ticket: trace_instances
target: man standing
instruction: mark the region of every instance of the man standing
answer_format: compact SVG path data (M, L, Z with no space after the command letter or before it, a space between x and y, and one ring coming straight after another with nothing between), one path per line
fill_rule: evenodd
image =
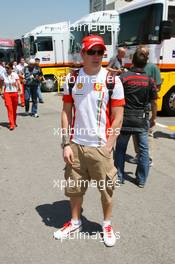
M148 134L149 126L154 126L156 122L157 102L156 104L157 94L157 89L155 85L153 80L144 73L144 68L147 62L147 58L146 54L141 51L136 51L133 57L133 63L134 67L126 73L122 74L120 77L124 87L125 98L126 102L124 113L124 117L122 129L116 145L115 161L118 171L118 175L121 182L124 183L125 177L124 168L126 151L129 139L132 134L134 134L137 140L139 149L139 154L137 167L136 172L136 177L137 183L140 188L143 188L146 182L148 176L149 168L148 140ZM152 114L149 125L149 104L151 104L151 108Z
M71 92L69 84L72 75L68 75L64 85L64 89L62 117L62 129L66 132L73 123L73 132L70 140L70 136L67 132L62 136L63 156L66 163L65 174L65 179L74 183L74 187L66 185L65 191L65 195L70 197L72 219L61 228L53 234L56 239L61 239L68 236L71 233L81 229L82 224L80 216L83 197L86 191L89 180L95 181L101 194L101 199L104 217L103 226L103 235L104 243L108 246L114 246L116 239L111 225L112 203L112 196L116 173L116 169L114 165L112 151L114 145L116 141L117 136L122 124L123 112L123 107L125 103L122 84L119 78L115 76L115 84L111 98L109 94L106 84L108 74L107 70L101 67L103 55L106 48L103 40L100 36L92 35L86 37L82 41L82 47L81 54L84 64L83 68L80 69L77 77ZM100 180L104 182L105 188L100 188L99 184ZM74 118L71 116L74 108ZM111 181L111 186L108 186L108 181ZM110 112L109 105L112 107ZM111 111L111 117L109 114Z
M116 75L120 75L123 71L123 61L122 61L124 58L126 54L126 48L122 47L119 47L118 50L117 55L112 58L111 59L108 66L107 67L108 70L116 74Z

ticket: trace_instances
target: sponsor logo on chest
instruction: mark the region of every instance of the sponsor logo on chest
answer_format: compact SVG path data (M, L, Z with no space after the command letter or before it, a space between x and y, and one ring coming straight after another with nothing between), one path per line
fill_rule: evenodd
M102 92L101 91L103 90L104 86L104 84L102 83L94 83L94 91Z

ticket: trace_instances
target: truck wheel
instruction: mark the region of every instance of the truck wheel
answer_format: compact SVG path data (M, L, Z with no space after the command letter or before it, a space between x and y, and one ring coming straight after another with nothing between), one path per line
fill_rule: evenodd
M163 103L163 111L169 116L175 116L175 86L173 87L172 87L168 93L164 96Z

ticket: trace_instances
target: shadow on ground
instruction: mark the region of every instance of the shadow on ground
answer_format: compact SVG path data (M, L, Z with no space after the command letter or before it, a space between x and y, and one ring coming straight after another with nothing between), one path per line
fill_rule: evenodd
M7 122L0 122L0 126L3 127L7 128L8 130L9 128L9 123Z
M125 180L134 184L134 185L138 185L137 184L135 176L133 179L133 172L125 172ZM132 176L131 177L131 175L132 175Z
M70 204L68 200L63 200L61 201L55 202L52 204L46 204L40 205L35 208L38 213L41 217L43 222L45 223L45 225L57 228L59 228L63 226L63 224L71 219L71 215ZM83 228L82 232L85 232L89 234L90 235L94 235L94 233L101 232L102 232L102 228L100 224L87 220L87 218L82 215L81 214L81 218L83 223ZM82 211L83 213L83 208Z
M154 138L157 138L155 139L159 138L163 138L174 139L172 138L171 138L171 134L166 133L161 131L156 131L154 134Z
M22 113L17 113L17 116L22 116L23 117L30 116L24 112L20 112Z
M125 154L125 162L127 162L133 164L137 164L137 162L132 159L136 158L128 154ZM132 161L131 162L131 160L132 160Z

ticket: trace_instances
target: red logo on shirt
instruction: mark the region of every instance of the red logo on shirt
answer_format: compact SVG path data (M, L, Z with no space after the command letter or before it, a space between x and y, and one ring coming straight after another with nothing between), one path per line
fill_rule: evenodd
M97 91L102 91L104 84L102 83L95 83L94 86L94 90Z

